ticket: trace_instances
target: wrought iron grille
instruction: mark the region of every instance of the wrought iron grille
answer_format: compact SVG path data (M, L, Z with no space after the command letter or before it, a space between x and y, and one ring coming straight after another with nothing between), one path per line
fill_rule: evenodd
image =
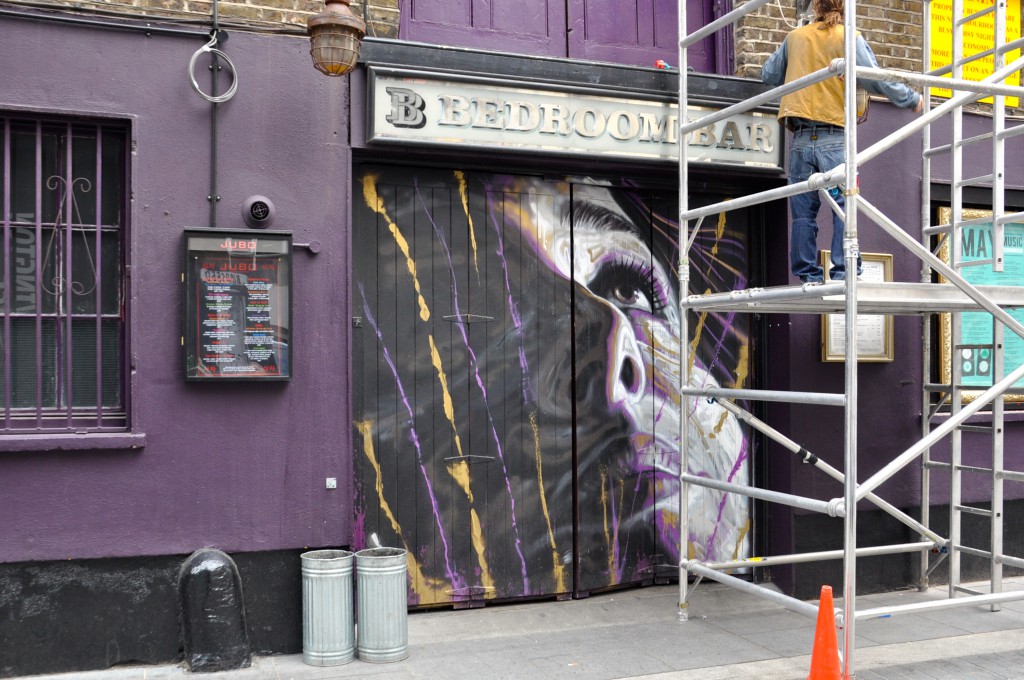
M125 249L127 216L126 193L126 130L119 125L0 116L3 155L0 171L4 257L0 263L0 297L2 301L0 388L4 431L51 432L123 430L127 423L125 376Z

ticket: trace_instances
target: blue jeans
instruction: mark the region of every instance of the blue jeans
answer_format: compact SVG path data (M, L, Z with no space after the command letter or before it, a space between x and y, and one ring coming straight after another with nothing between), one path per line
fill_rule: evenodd
M841 129L827 126L820 128L803 128L794 133L789 156L789 184L804 182L814 173L828 171L845 162L844 136ZM823 269L818 263L817 235L818 231L817 217L821 204L817 190L790 197L790 210L792 219L790 256L792 273L803 282L819 282L823 280ZM843 257L844 223L842 217L829 210L833 215L830 277L834 280L845 279L845 265ZM845 200L841 193L834 199L842 210L845 206Z

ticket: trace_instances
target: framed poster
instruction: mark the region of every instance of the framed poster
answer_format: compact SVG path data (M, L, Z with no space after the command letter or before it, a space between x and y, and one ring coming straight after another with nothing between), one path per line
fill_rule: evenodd
M992 362L993 342L993 316L983 312L962 312L959 349L952 352L952 327L950 313L941 314L939 319L940 381L944 384L951 384L953 357L960 363L963 402L971 401L986 388L994 384L996 379ZM1004 224L1004 272L995 272L987 265L962 267L959 271L966 280L975 285L1024 286L1024 223ZM992 222L963 226L960 263L991 259ZM1010 330L1004 333L1004 376L1024 362L1024 339ZM991 218L992 212L987 210L965 209L962 216L964 220ZM950 224L952 208L940 207L938 219L939 224ZM948 238L939 250L939 256L945 263L950 263L950 247ZM1004 394L1004 402L1024 402L1024 394ZM1024 324L1024 309L1009 309L1010 315ZM1024 379L1013 386L1024 389ZM945 277L940 277L940 282L946 282Z
M291 264L292 238L290 233L194 229L185 230L185 265L183 279L185 294L184 352L186 380L286 380L290 378L291 321Z
M995 39L995 13L983 11L992 8L992 3L987 0L965 0L961 6L962 17L975 17L966 25L962 35L962 47L964 56L982 53L992 49ZM934 0L930 4L930 70L940 69L952 63L954 9L952 0ZM1020 0L1005 0L1005 42L1013 42L1021 37ZM963 78L976 82L981 81L995 70L993 56L989 55L978 59L973 59L963 64ZM1015 72L1006 78L1003 84L1016 86L1020 84L1020 72ZM945 88L931 88L932 95L947 98L952 97L952 92ZM1006 97L1004 105L1008 108L1019 106L1019 97ZM1019 49L1006 53L1004 64L1016 59L1021 55ZM980 99L980 103L993 104L992 96Z
M894 358L894 321L892 315L873 315L863 314L858 316L857 331L858 362L892 362ZM844 314L825 314L822 319L822 362L845 362L846 334L846 319ZM863 271L859 280L870 282L884 282L893 280L893 258L892 254L870 253L861 253ZM831 255L829 249L819 252L819 259L825 271L826 282L830 280L828 276Z

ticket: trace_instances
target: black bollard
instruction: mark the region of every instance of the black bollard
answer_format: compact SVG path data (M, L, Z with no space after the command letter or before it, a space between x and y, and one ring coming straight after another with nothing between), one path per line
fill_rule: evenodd
M248 667L251 663L251 651L247 635L240 575L232 558L220 550L209 548L196 551L185 560L179 573L178 589L182 620L185 659L191 672L215 672Z

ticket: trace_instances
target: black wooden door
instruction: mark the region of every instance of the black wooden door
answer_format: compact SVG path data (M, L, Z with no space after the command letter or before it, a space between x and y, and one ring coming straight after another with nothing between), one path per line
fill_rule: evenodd
M487 600L584 593L654 579L659 565L675 564L678 554L676 527L679 401L674 387L680 349L673 264L675 259L674 198L636 190L524 177L401 168L366 168L357 175L353 239L353 313L360 317L355 344L356 547L376 539L409 549L413 604L479 605ZM718 407L694 403L703 432L694 436L691 470L730 479L745 473L745 435ZM698 381L726 382L746 373L745 322L711 318L696 331L694 369ZM714 558L745 552L746 505L694 492L689 506L704 517L687 541L694 553ZM733 285L745 268L740 229L721 229L698 243L701 285Z
M552 342L572 343L568 285L529 253L535 246L520 224L533 218L540 204L554 204L547 194L568 192L559 182L526 196L514 178L469 177L457 172L366 170L357 182L358 205L354 228L354 309L365 317L353 363L361 393L356 402L357 500L362 542L372 534L388 544L410 549L414 604L473 604L488 599L567 593L572 586L564 555L571 557L571 404L559 412L542 407L536 383Z

